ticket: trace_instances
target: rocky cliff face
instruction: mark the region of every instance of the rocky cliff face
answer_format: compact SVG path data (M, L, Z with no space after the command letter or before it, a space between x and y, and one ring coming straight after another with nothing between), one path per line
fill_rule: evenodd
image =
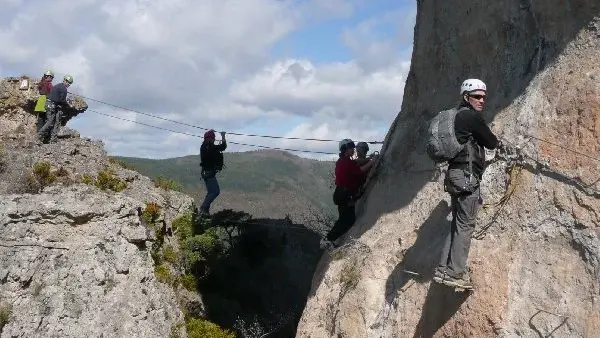
M157 224L171 224L172 219L192 207L192 199L186 195L156 188L151 180L109 161L101 142L79 138L76 133L67 134L55 144L38 145L34 140L35 117L29 111L35 98L29 90L19 90L19 81L8 80L0 84L0 128L2 132L0 144L0 337L169 337L174 327L184 322L178 300L180 294L155 278L151 247L156 238L154 229L144 222L141 212L151 201L162 207Z
M358 210L360 215L349 235L354 238L345 247L323 256L313 280L312 291L298 328L297 337L545 337L599 337L600 332L600 188L597 177L600 161L577 154L583 152L599 159L600 141L600 3L595 0L559 1L537 1L456 2L419 0L412 65L406 85L402 108L387 136L381 164L373 174L369 190ZM520 150L498 157L488 167L483 180L483 197L488 206L480 211L469 261L475 293L459 293L431 281L433 269L439 262L442 239L449 230L449 196L442 191L442 176L427 158L424 147L427 122L436 112L457 103L460 82L467 77L482 78L489 86L486 116L494 131Z

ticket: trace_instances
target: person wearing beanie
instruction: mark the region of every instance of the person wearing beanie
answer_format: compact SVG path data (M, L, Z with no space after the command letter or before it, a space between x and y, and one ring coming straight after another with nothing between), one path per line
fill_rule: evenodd
M224 162L222 153L227 147L225 136L226 132L220 132L221 136L221 143L217 145L215 143L215 131L211 129L204 134L204 140L200 148L200 165L202 168L201 175L205 184L207 192L204 200L200 207L200 214L206 216L210 216L210 209L211 203L220 195L220 188L216 176L217 173L223 169Z

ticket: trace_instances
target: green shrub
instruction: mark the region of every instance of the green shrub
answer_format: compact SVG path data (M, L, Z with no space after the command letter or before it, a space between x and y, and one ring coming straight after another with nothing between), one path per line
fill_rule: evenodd
M196 289L196 279L194 275L190 274L186 274L182 276L181 275L179 283L186 289L190 291L195 291Z
M43 162L36 162L33 166L32 170L25 178L25 187L27 192L35 193L40 192L43 188L48 186L55 182L57 178L55 174L51 170L51 164L47 162L41 161Z
M85 174L82 176L81 183L83 183L88 185L92 185L94 182L94 177L89 174Z
M146 202L146 206L142 212L142 217L145 222L150 225L154 225L155 223L158 219L160 215L160 212L161 208L157 203L153 202Z
M180 333L181 329L184 325L183 323L179 322L172 326L171 331L170 338L180 338Z
M0 331L1 333L4 327L9 321L10 317L12 313L12 306L8 304L0 304Z
M99 172L96 178L94 185L99 188L103 190L111 190L115 192L120 192L127 188L127 183L116 176L112 170L104 170Z
M184 268L189 271L197 263L205 260L220 253L222 245L218 238L215 236L214 232L206 232L200 235L195 235L185 239L182 243L181 247L182 249L182 255Z
M160 264L155 266L155 275L157 279L159 282L171 285L175 283L176 280L172 275L169 269L166 265L162 264Z
M155 187L160 188L167 190L182 191L182 185L177 181L170 179L164 178L163 176L159 176L154 180L153 180Z
M172 230L178 235L179 239L183 241L193 235L193 231L192 214L188 212L174 219L171 226Z
M38 183L43 187L47 186L53 183L56 179L56 175L51 172L51 164L47 162L36 162L33 167L33 174Z
M0 144L0 174L4 172L6 170L7 164L6 153L2 144Z
M165 233L162 228L159 228L155 230L155 234L156 238L152 245L151 250L151 257L153 258L155 265L158 265L162 263L162 260L161 249L164 243L164 237Z
M163 250L163 257L165 261L170 263L173 264L177 264L179 261L179 256L171 245L167 245Z
M235 335L231 331L224 329L213 323L201 318L187 318L186 321L186 330L189 338L235 338Z

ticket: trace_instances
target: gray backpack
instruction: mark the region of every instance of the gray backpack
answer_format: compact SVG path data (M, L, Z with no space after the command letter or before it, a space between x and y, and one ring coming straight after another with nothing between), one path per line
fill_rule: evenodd
M439 112L431 121L428 131L427 153L432 160L437 163L447 161L453 158L463 149L465 145L459 143L456 137L454 124L456 115L460 110L457 107Z

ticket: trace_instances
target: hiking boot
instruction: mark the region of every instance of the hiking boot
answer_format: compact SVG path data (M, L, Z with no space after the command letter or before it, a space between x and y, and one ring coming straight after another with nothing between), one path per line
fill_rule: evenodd
M448 278L448 276L445 270L446 269L437 268L435 269L433 277L433 280L438 283L443 283L444 280Z
M446 275L446 279L443 279L442 283L449 286L457 287L467 289L472 289L473 287L470 278L467 274L465 274L460 278L458 278Z

